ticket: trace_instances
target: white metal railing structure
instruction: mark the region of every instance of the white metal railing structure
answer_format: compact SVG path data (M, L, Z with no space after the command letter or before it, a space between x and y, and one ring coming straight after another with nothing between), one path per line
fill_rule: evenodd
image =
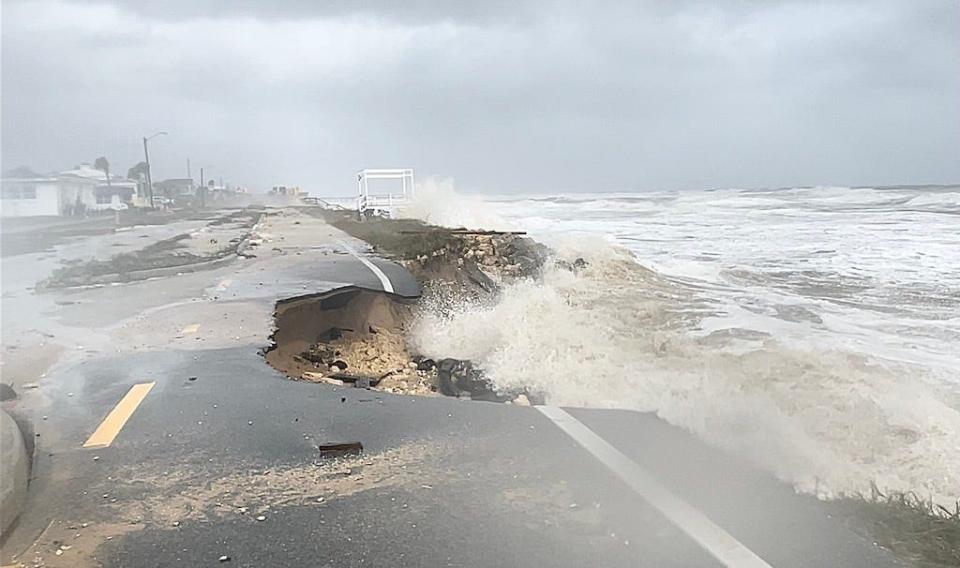
M369 209L384 209L392 213L394 207L401 205L414 197L414 169L363 169L358 172L358 190L357 209L361 215ZM371 194L369 188L369 181L378 179L395 180L401 180L401 193L377 193Z
M316 205L326 209L347 210L352 211L356 206L356 198L336 196L337 197L321 197L308 196L300 198L303 202L312 205Z

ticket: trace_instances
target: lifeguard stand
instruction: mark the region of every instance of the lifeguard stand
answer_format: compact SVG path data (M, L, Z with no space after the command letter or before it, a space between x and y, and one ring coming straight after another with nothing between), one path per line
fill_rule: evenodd
M414 197L414 169L364 169L359 171L357 176L359 193L357 203L358 212L362 215L369 210L385 212L393 216L395 207L405 204ZM382 192L370 193L369 180L400 180L401 184L400 192Z

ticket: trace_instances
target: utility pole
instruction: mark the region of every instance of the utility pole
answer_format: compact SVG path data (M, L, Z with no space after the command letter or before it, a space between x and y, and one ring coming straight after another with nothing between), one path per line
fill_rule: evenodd
M149 202L149 206L152 210L154 206L153 195L151 166L150 165L148 149L148 141L154 137L168 134L164 130L147 137L143 137L143 143L146 168L146 174L147 190Z
M187 169L188 179L190 179L192 184L192 181L191 164L189 158L186 159Z
M204 169L202 166L200 169L200 181L199 194L201 203L200 206L201 208L205 208L206 188L204 181Z
M149 206L151 210L154 206L152 188L152 183L148 150L148 138L143 136L143 143L146 167L146 174L147 194Z

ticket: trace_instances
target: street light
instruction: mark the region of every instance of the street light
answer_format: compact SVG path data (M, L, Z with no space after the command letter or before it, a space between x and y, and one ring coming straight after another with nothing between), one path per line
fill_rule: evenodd
M148 141L158 136L169 134L165 131L161 131L147 137L143 137L143 143L146 167L147 187L147 191L149 200L150 208L154 207L152 184L152 176L149 158L148 147Z

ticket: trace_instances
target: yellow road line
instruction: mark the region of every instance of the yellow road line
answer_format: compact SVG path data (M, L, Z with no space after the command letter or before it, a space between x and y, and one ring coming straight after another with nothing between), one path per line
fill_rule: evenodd
M188 326L187 326L180 331L180 334L183 335L197 333L201 324L193 324Z
M83 445L84 448L100 448L110 446L117 435L156 383L150 382L134 385L104 419L96 430Z

